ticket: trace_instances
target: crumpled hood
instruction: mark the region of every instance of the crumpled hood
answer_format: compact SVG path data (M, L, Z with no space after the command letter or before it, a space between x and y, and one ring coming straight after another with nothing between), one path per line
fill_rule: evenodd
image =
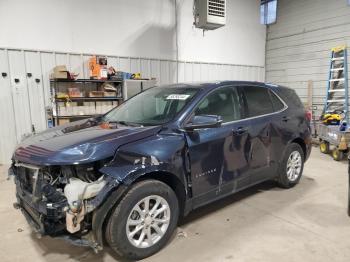
M43 132L25 139L16 149L12 160L38 165L66 165L87 163L108 158L113 156L119 146L156 134L160 131L160 127L133 127L120 125L115 129L106 129L101 127L86 120L82 120L65 125L49 129Z

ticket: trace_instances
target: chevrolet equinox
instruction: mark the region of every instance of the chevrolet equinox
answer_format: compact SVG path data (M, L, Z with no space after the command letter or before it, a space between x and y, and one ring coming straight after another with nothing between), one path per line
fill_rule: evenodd
M133 97L104 115L52 128L24 140L15 150L9 174L15 176L17 202L13 205L20 209L38 234L61 238L78 245L88 246L100 251L106 243L118 254L129 259L141 259L153 254L166 245L177 225L178 219L187 215L190 211L206 204L267 180L276 180L281 187L290 188L297 184L302 176L303 166L311 152L310 117L294 90L280 86L255 82L226 81L214 83L194 84L180 84L151 88Z

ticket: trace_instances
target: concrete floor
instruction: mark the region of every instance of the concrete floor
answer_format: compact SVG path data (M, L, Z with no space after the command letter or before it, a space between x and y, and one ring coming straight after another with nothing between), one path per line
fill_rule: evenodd
M320 154L317 148L314 148L311 158L306 164L303 177L299 185L294 188L287 190L280 189L273 183L265 183L217 202L192 213L178 229L171 242L162 251L145 261L250 261L350 261L350 219L347 215L347 162L334 162L330 156ZM13 209L11 204L15 201L13 181L6 181L6 168L0 166L0 230L1 234L0 255L0 261L114 261L119 259L108 249L96 255L90 249L72 246L62 241L49 238L36 239L31 232L24 218L19 211Z

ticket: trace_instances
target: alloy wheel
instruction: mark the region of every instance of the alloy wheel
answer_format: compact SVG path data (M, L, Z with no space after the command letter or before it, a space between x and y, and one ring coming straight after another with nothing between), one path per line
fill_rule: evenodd
M149 248L155 244L163 237L167 230L170 222L170 215L171 217L170 208L168 203L163 197L156 195L152 195L144 198L135 205L132 209L128 217L126 225L126 231L128 239L133 246L140 248Z
M287 162L287 176L289 180L289 181L293 182L297 180L299 177L301 172L302 164L302 159L301 154L297 151L293 151L290 155Z

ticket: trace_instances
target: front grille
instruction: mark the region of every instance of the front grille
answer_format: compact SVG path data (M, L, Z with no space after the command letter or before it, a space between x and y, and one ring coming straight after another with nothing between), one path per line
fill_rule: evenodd
M15 170L15 173L18 179L23 190L24 190L32 194L33 192L34 185L36 181L35 182L35 177L34 177L36 170L21 166L17 166Z

